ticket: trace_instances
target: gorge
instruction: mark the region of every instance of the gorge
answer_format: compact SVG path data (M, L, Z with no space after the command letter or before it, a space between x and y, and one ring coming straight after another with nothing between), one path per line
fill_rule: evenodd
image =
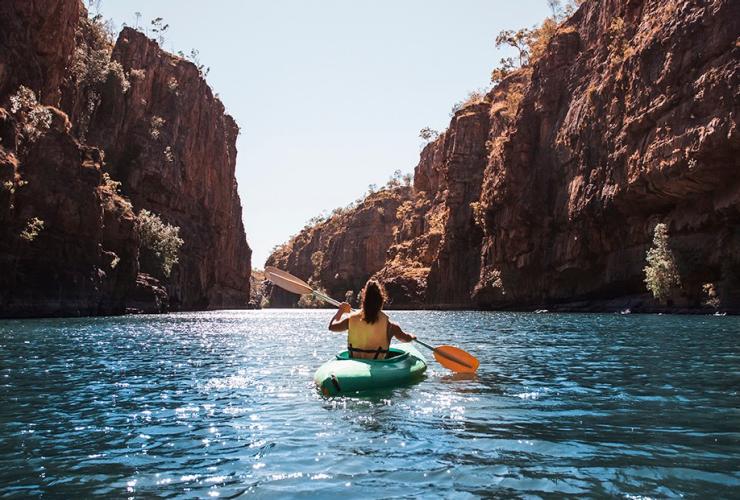
M271 254L267 262L326 289L330 295L355 301L365 281L374 276L385 283L392 308L669 312L740 312L740 197L738 115L740 4L729 0L585 0L567 17L549 19L526 35L522 65L505 64L494 71L493 87L455 106L447 130L428 134L411 182L397 178L354 203L310 224ZM128 26L114 36L99 17L90 17L81 0L7 1L0 4L0 317L70 316L256 307L293 307L299 299L251 278L251 250L247 243L235 173L239 128L205 80L202 65L163 50L157 41ZM676 285L662 298L651 296L645 282L646 255L658 226L666 228L667 244L676 257Z
M731 1L607 0L585 2L567 19L539 35L540 54L505 77L486 94L474 96L454 112L449 127L423 149L410 194L393 187L371 195L355 208L305 229L276 251L266 262L305 278L312 277L334 297L356 292L372 275L385 282L392 308L442 308L670 311L711 311L705 292L713 290L722 310L740 311L740 197L738 115L740 4ZM664 302L646 293L644 266L656 224L668 225L671 247L677 258L681 283ZM271 304L294 305L295 298L271 291ZM396 218L376 201L381 196L397 201Z

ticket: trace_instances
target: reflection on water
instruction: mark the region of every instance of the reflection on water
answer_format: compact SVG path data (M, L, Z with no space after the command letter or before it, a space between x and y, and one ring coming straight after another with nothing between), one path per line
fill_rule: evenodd
M312 371L344 346L343 336L324 331L330 311L219 311L217 312L113 318L0 322L0 495L24 497L45 493L73 497L96 494L115 496L186 495L197 496L282 495L391 497L434 494L463 497L512 495L731 496L740 488L738 461L740 453L740 355L738 318L449 312L395 312L392 316L429 343L458 345L480 357L478 374L450 374L431 359L427 379L416 385L350 398L322 398L312 386Z

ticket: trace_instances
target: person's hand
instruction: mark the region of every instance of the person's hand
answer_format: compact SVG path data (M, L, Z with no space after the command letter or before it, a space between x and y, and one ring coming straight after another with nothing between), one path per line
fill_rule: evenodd
M348 313L350 313L352 309L350 304L346 302L342 302L338 307L338 314L342 315Z
M408 333L409 339L410 337L409 342L413 341L417 339L417 336L413 334L409 334Z

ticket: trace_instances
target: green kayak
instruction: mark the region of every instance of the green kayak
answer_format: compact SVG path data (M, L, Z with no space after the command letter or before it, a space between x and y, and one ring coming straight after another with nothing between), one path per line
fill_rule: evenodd
M426 361L423 355L410 344L390 346L391 357L384 360L354 359L349 358L348 351L342 351L333 359L323 364L316 372L314 376L315 383L325 396L354 393L360 391L398 386L412 382L422 377L427 367Z

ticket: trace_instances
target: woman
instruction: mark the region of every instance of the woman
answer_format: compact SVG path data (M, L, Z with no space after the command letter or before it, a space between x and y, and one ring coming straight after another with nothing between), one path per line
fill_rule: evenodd
M362 295L362 309L353 313L350 305L345 302L340 305L337 312L330 322L328 329L334 332L348 331L348 348L350 357L364 359L384 359L389 351L390 340L394 337L403 342L411 342L417 336L403 332L400 326L390 321L388 317L382 310L385 299L385 294L380 284L374 280L369 280L364 287Z

